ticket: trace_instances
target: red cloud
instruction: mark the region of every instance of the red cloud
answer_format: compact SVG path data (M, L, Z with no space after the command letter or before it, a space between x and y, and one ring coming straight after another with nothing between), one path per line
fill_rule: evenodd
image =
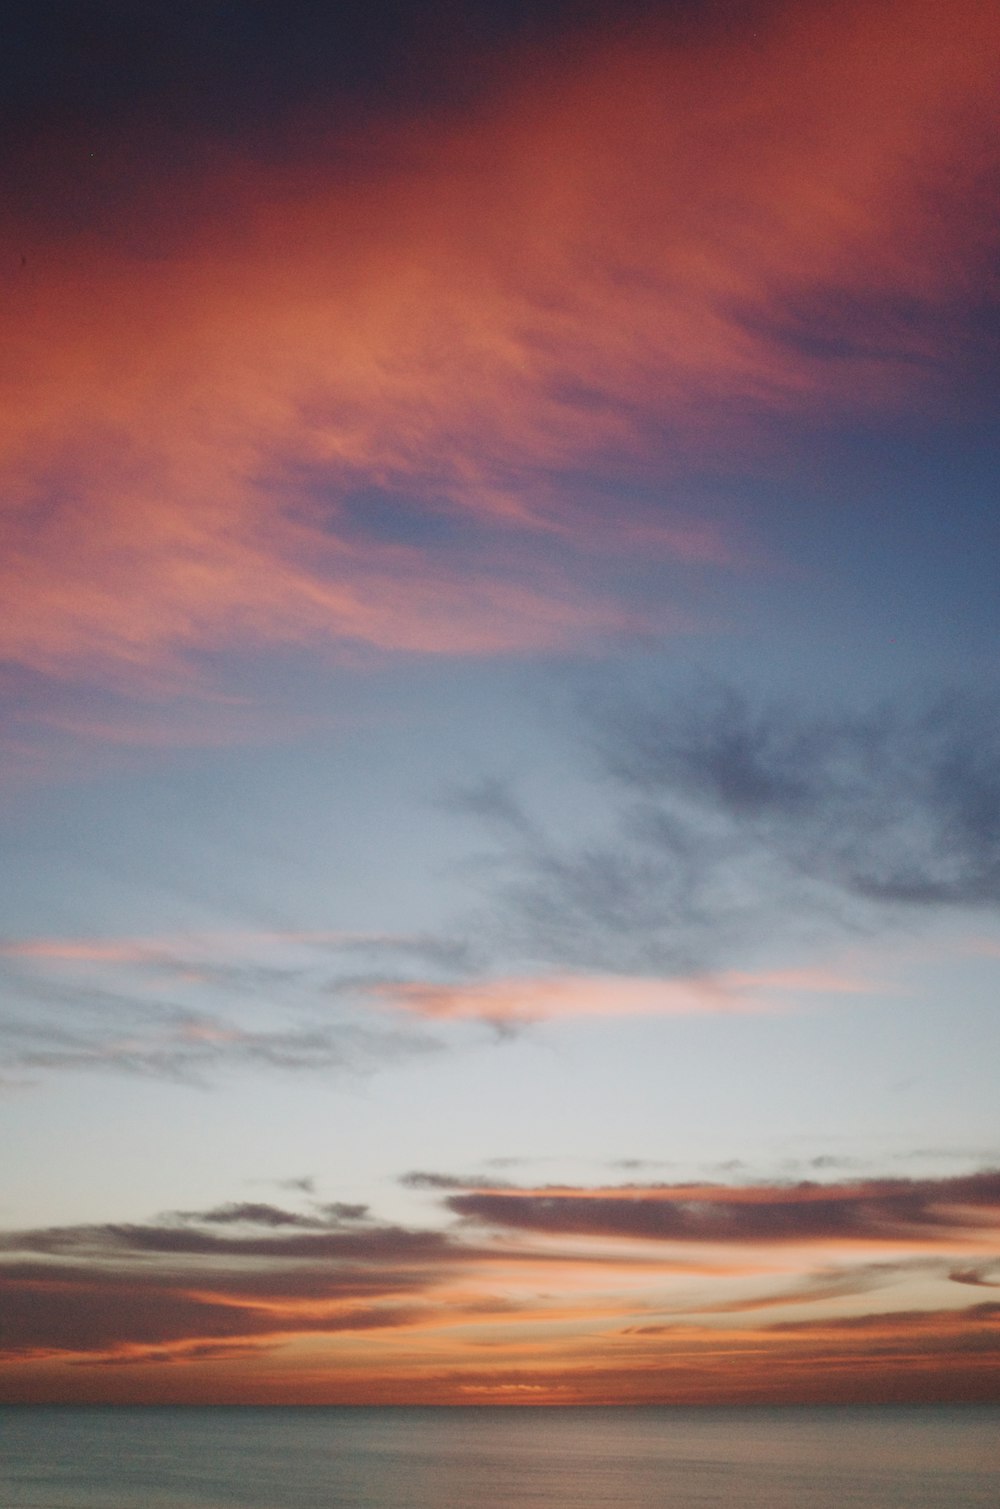
M994 236L980 189L989 163L999 18L983 4L882 3L792 8L737 38L679 45L656 34L614 44L598 35L567 57L545 56L465 119L330 135L313 120L301 129L310 146L273 168L206 153L199 174L159 174L121 210L122 234L18 224L8 234L0 464L5 502L2 655L49 674L71 670L172 686L198 647L287 643L473 655L560 645L636 623L636 615L590 585L585 561L614 548L724 564L740 552L705 520L634 509L628 526L588 498L580 474L661 484L694 456L751 443L759 416L899 403L938 351L942 313L958 314ZM376 519L371 490L403 498L415 528L391 541ZM444 528L446 543L422 536L427 518ZM359 497L360 533L344 512Z

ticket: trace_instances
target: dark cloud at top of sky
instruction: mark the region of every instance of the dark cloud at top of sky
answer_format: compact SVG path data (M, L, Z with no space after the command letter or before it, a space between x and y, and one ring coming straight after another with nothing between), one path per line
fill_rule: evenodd
M281 0L240 0L178 0L167 6L151 6L138 0L51 0L42 6L18 0L5 9L3 114L6 128L22 136L52 124L81 130L127 126L140 118L159 117L168 129L230 136L269 132L304 107L341 103L345 108L444 105L474 98L493 57L518 46L538 46L559 33L654 17L686 21L702 12L731 17L749 9L746 5L671 0L619 0L615 7L592 0Z

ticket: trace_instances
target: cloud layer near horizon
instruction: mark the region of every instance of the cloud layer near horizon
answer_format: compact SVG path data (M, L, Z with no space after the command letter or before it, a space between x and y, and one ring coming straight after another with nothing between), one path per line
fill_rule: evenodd
M478 654L558 647L635 626L680 627L685 616L669 604L623 600L596 568L609 551L731 567L748 547L682 506L631 504L626 522L607 491L625 480L668 491L678 468L766 445L766 422L946 400L936 372L940 353L974 339L971 290L994 243L988 182L997 15L975 0L948 9L919 3L766 10L760 28L679 40L654 29L617 40L582 34L563 56L540 48L516 82L499 72L481 104L423 119L325 123L319 114L288 128L279 157L251 159L207 139L178 167L143 139L143 175L118 139L94 131L73 216L54 227L28 207L6 233L2 260L11 309L3 352L4 657L33 672L163 691L191 683L192 656L205 649L303 643L333 649ZM43 184L62 148L49 142L34 165Z
M312 1201L304 1210L246 1201L160 1217L156 1222L63 1227L4 1233L0 1239L2 1310L0 1389L4 1397L115 1398L119 1370L147 1369L159 1397L196 1398L205 1386L234 1402L262 1398L282 1379L276 1397L375 1400L497 1398L526 1380L553 1397L597 1402L615 1383L627 1399L737 1398L760 1382L761 1356L775 1370L768 1397L794 1397L807 1363L817 1369L807 1398L876 1397L883 1386L899 1397L991 1397L986 1370L1000 1346L1000 1302L957 1306L948 1284L994 1287L1000 1231L1000 1174L982 1173L935 1180L869 1180L827 1185L628 1185L611 1188L476 1188L442 1175L407 1175L410 1186L432 1189L462 1224L452 1231L381 1224L362 1206Z

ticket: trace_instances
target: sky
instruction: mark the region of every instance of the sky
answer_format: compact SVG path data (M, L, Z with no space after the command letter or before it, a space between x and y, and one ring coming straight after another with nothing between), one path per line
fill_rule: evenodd
M0 402L0 977L0 1401L117 1403L539 1404L968 1401L1000 1399L1000 606L998 9L988 0L708 0L419 3L15 1L3 59Z

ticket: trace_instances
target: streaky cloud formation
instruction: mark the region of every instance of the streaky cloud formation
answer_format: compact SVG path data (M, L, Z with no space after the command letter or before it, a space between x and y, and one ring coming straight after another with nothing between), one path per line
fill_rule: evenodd
M482 102L436 120L289 123L287 155L253 160L218 142L172 172L137 172L127 147L95 133L92 188L57 234L27 206L6 233L3 261L14 312L5 337L3 468L6 501L5 658L47 676L74 675L166 694L191 681L202 648L312 644L335 650L479 655L560 646L646 624L670 630L686 617L668 602L624 603L594 565L611 550L731 567L747 550L712 521L675 504L608 518L607 487L731 448L758 450L764 419L865 411L906 402L950 403L937 372L996 243L986 160L996 109L990 65L999 30L990 6L881 3L766 11L759 26L684 44L652 23L610 44L603 30L561 55L538 53L516 82L498 77ZM59 143L41 149L35 173L58 181Z
M339 995L364 994L366 977L356 982L358 960L370 956L382 966L405 959L410 968L465 961L465 952L444 940L354 935L330 931L297 933L235 931L230 933L153 937L8 938L0 942L0 966L6 985L6 1004L0 1012L0 1042L15 1084L46 1074L68 1071L107 1071L208 1085L233 1070L362 1074L438 1050L443 1045L418 1025L340 1009ZM338 993L336 975L348 971L348 987Z
M890 1376L892 1397L933 1397L941 1389L980 1398L984 1368L1000 1347L1000 1304L944 1305L949 1279L961 1287L970 1277L948 1263L956 1249L972 1253L1000 1240L1000 1174L985 1172L935 1180L869 1180L837 1185L625 1185L612 1188L476 1188L452 1175L404 1175L408 1187L436 1192L461 1222L452 1231L381 1224L355 1205L336 1203L306 1211L238 1200L204 1212L178 1212L150 1224L108 1223L5 1232L0 1240L0 1388L4 1398L55 1392L93 1399L117 1397L114 1369L170 1366L183 1399L215 1386L230 1401L261 1398L255 1373L214 1375L209 1364L231 1357L267 1355L285 1372L280 1396L360 1402L400 1398L415 1387L439 1403L481 1394L498 1399L525 1384L550 1394L556 1365L563 1379L553 1397L599 1403L615 1377L627 1400L696 1400L708 1388L720 1397L740 1398L767 1376L766 1398L794 1397L800 1370L844 1354L807 1392L807 1398L874 1398ZM294 1375L305 1343L327 1348L326 1385L307 1367L297 1393ZM873 1291L900 1296L895 1307L871 1313L863 1305ZM907 1375L900 1348L919 1345L919 1369ZM915 1284L936 1298L921 1308L904 1303ZM863 1345L881 1359L874 1371L860 1360ZM871 1249L889 1246L899 1255L872 1261ZM380 1337L374 1353L363 1338Z
M931 1233L944 1244L975 1242L980 1235L995 1242L1000 1209L1000 1172L988 1172L949 1179L861 1181L843 1185L801 1183L785 1187L656 1185L607 1190L539 1189L528 1191L497 1188L448 1195L449 1209L466 1219L510 1228L554 1233L708 1243L836 1241L909 1246Z
M42 1020L31 1016L0 1015L0 1041L14 1085L40 1074L67 1071L113 1072L204 1085L231 1069L322 1073L363 1072L419 1054L435 1051L435 1041L418 1033L342 1022L249 1027L218 1017L146 1006L121 997L101 999L86 1015L90 1020L69 1025L69 1018L85 1015L62 1010Z

